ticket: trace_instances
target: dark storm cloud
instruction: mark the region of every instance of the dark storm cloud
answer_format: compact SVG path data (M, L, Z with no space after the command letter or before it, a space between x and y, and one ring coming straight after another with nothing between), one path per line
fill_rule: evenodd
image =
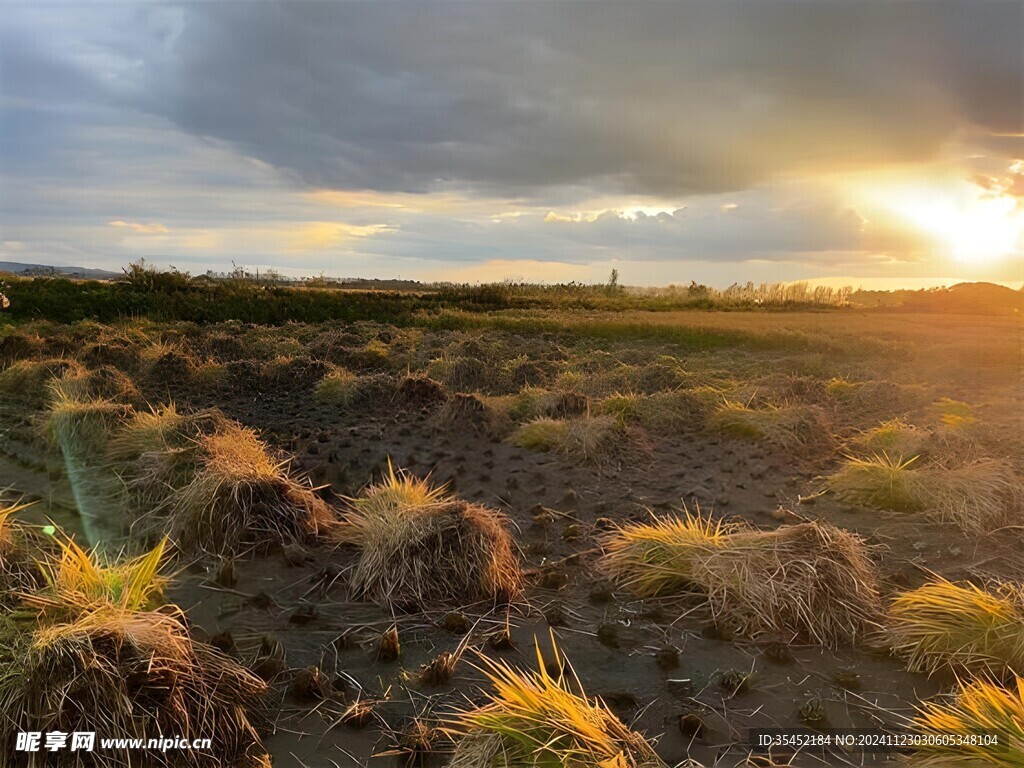
M156 51L142 59L136 103L196 134L218 137L312 185L421 192L446 183L491 194L543 197L555 189L661 195L740 189L778 173L929 158L954 131L970 126L995 133L1021 130L1021 3L1013 2L613 2L547 2L197 3L183 6L179 23L167 25Z

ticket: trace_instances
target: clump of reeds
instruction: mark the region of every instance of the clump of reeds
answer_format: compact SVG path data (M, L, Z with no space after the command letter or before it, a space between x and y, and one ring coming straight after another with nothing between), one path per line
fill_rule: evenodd
M912 758L912 763L919 766L958 768L993 766L1004 768L1024 768L1024 680L1018 677L1007 688L985 680L974 681L961 688L950 702L931 702L922 706L913 722L914 730L921 735L939 737L931 740L925 739ZM951 743L950 736L957 738Z
M290 476L285 462L274 458L253 430L228 422L198 441L194 473L187 483L169 497L166 510L170 534L175 543L186 550L222 553L237 551L243 547L292 542L307 543L330 534L338 523L333 511L313 490Z
M453 393L437 412L437 422L444 426L462 431L469 431L494 438L506 435L512 429L513 423L504 409L492 402L498 398L482 398L474 394L462 393Z
M389 380L384 375L368 375L360 376L344 368L334 368L317 383L314 389L314 398L321 404L333 406L348 407L364 402L376 394L383 396Z
M370 486L358 497L350 500L340 536L361 549L360 558L352 574L350 585L355 594L388 605L420 608L439 605L463 605L481 601L506 602L519 592L521 581L520 569L503 516L495 510L463 501L405 472L395 470L389 463L388 472L380 483Z
M601 402L600 409L602 414L613 416L625 423L636 423L653 432L671 432L703 422L702 406L699 400L686 390L674 390L647 395L632 393L615 393Z
M25 602L41 612L48 621L72 619L87 612L104 608L114 608L125 611L140 611L156 607L160 600L166 580L160 573L166 548L166 539L150 551L136 558L124 561L108 558L96 551L88 552L70 538L55 538L60 548L60 557L46 557L37 562L45 584L37 591L24 595Z
M884 453L865 458L849 456L839 470L828 478L829 486L839 499L848 503L870 505L897 512L923 512L939 520L953 522L967 532L976 533L990 532L1004 526L1014 524L1020 513L1020 495L1019 482L1010 463L1004 460L984 458L961 464L923 463L916 457L894 457Z
M58 358L40 360L18 360L0 372L0 392L7 398L35 406L44 404L50 394L47 383L64 375L82 375L86 369L74 359Z
M927 493L913 466L919 457L913 456L905 459L900 456L891 456L885 452L866 458L849 456L840 470L829 478L829 486L841 501L870 505L893 511L912 512L921 510L925 506Z
M581 418L559 419L541 417L520 426L508 439L511 444L529 450L558 453L579 461L601 462L613 456L623 445L625 433L620 422L612 416L594 416Z
M616 581L643 596L671 596L696 591L705 594L716 622L746 636L764 633L801 636L830 647L856 641L876 628L881 612L876 569L862 540L857 535L827 524L810 522L768 530L755 530L738 523L722 524L686 512L683 517L672 517L624 527L605 536L602 566Z
M896 653L906 658L911 670L932 673L941 669L1004 678L1012 674L1024 674L1024 587L1011 583L997 584L987 591L969 583L957 584L941 579L936 579L918 588L901 594L891 604L887 626L887 639Z
M684 509L682 515L666 516L648 523L625 526L605 537L602 564L609 576L641 597L660 597L680 594L694 588L694 566L698 558L727 544L729 535L742 530L742 526L721 522Z
M518 768L522 766L563 766L567 768L589 768L596 766L611 768L662 768L664 764L647 741L620 721L601 700L589 698L575 675L555 647L556 667L567 671L556 677L545 665L538 646L537 655L538 669L534 672L520 671L503 662L482 657L482 670L490 682L489 701L481 706L455 711L447 721L444 731L457 742L451 765L455 768Z
M831 434L820 411L810 406L796 405L764 405L757 407L727 399L709 415L707 425L713 430L728 436L751 440L767 440L789 448L820 444L831 439Z
M495 387L495 377L499 372L480 359L470 356L445 356L431 361L426 368L426 374L431 378L442 382L450 389L457 392L469 393Z
M122 402L134 402L141 396L138 388L128 375L113 367L103 366L93 369L69 369L59 378L51 380L48 385L51 391L58 396L83 401L94 399L101 399Z
M88 611L67 622L42 624L33 631L3 626L4 642L0 644L0 705L8 725L6 732L95 732L109 738L157 739L172 736L213 739L210 750L149 750L145 763L163 768L237 766L254 768L263 764L265 753L252 718L267 685L219 651L190 639L181 613L134 611L110 606ZM126 765L137 763L138 753L127 747L113 747L103 753L103 760ZM48 754L46 765L79 766L82 752L64 750Z
M525 386L515 394L488 398L488 404L500 411L514 422L525 422L541 417L562 418L585 415L589 400L579 393L556 390L549 390L533 386Z
M886 421L871 429L866 431L853 440L852 447L859 453L869 456L877 455L894 457L900 461L924 454L930 438L928 431L897 418Z

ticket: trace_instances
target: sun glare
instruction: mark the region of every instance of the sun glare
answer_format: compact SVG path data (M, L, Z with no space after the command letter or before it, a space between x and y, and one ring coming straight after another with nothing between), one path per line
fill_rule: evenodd
M1024 213L1015 198L1004 194L993 194L973 184L963 184L957 189L902 186L886 190L878 196L885 207L940 244L949 256L961 263L979 264L990 262L1014 253L1019 249L1024 229Z

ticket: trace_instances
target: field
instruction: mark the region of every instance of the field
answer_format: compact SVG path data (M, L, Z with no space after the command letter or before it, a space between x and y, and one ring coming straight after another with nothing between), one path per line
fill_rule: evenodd
M829 300L635 297L589 292L535 296L477 289L438 295L334 291L325 309L308 289L270 288L238 300L237 320L211 315L209 296L178 285L158 289L43 280L11 286L12 314L0 327L1 484L8 504L32 503L0 515L2 631L32 635L32 648L0 656L1 681L72 627L98 633L90 622L151 622L173 621L193 649L187 672L164 666L216 705L190 721L232 734L194 764L285 766L416 765L501 766L850 765L882 764L886 754L750 753L747 729L815 727L942 730L976 698L1012 692L1024 667L1021 371L1020 314L838 306ZM0 681L0 702L20 726L69 723L15 693ZM39 675L32 683L56 702L59 676ZM973 765L1021 765L984 752ZM926 766L949 755L918 753L911 757ZM130 727L112 715L99 727Z

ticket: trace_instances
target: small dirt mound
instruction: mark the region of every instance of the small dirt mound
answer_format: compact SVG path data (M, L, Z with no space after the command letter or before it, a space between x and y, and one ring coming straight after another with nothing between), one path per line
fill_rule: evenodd
M472 394L456 393L451 396L437 414L438 423L448 428L491 437L499 437L508 432L512 425L508 419L497 413L478 397Z
M399 383L396 390L395 397L397 402L407 408L426 409L437 407L448 401L449 394L444 385L428 377L410 375L404 377Z

